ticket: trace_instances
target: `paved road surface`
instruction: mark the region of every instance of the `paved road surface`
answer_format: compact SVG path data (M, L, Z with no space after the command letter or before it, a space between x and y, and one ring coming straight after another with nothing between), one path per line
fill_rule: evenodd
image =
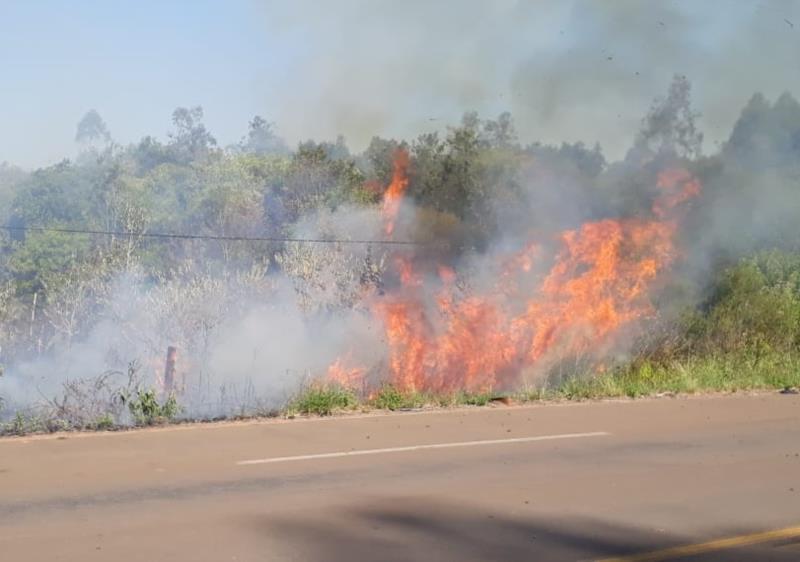
M491 408L336 419L191 426L111 434L90 434L0 440L0 559L11 561L48 560L90 561L417 560L580 560L622 557L626 560L800 560L800 396L770 395Z

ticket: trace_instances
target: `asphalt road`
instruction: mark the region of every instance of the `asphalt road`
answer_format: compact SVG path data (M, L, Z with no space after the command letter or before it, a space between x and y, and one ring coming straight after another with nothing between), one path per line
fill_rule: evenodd
M621 557L625 560L800 560L800 396L772 394L764 395L491 408L342 418L185 426L111 434L90 434L0 439L0 559L5 561L62 560L76 561L429 560L582 560Z

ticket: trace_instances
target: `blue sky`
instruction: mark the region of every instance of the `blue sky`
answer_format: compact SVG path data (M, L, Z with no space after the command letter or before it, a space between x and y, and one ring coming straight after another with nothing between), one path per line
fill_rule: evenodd
M169 128L171 111L179 105L202 105L207 108L207 122L222 140L233 140L243 133L250 116L264 109L258 99L262 76L278 76L287 64L266 33L257 7L248 2L219 2L85 1L59 2L54 0L17 2L4 0L0 9L0 67L4 76L0 102L0 158L29 165L71 154L76 121L90 108L96 108L106 120L114 136L126 142L150 133L163 136Z
M331 139L341 131L355 148L362 148L373 134L406 137L442 128L472 108L487 116L511 109L523 140L600 142L612 156L623 152L652 99L665 91L673 73L687 74L694 84L696 101L710 143L723 138L744 102L758 89L773 98L786 89L800 93L800 7L789 0L738 2L729 1L547 0L456 0L391 2L387 0L275 1L261 0L177 1L1 0L0 15L0 160L32 167L74 155L75 124L90 107L100 111L117 142L128 143L150 134L165 138L175 106L204 106L207 125L222 144L234 142L245 132L248 120L256 113L274 121L291 143L307 138Z

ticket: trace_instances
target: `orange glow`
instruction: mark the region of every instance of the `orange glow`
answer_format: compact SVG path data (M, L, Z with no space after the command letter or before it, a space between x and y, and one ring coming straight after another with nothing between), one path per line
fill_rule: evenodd
M348 368L344 366L345 360L339 357L328 369L328 379L341 385L348 388L357 388L362 386L367 369L357 367L355 368Z
M596 358L597 373L604 369L600 354L614 344L622 328L653 316L655 311L649 296L656 280L676 259L675 239L682 205L700 193L700 182L683 168L662 172L657 179L659 194L652 206L652 218L606 219L590 222L559 234L551 244L531 241L515 253L498 259L495 271L484 272L499 280L487 290L460 294L454 283L457 274L451 268L439 265L427 284L416 270L412 258L406 255L394 256L395 274L401 285L381 296L369 295L366 302L384 328L388 362L386 375L388 382L403 391L480 391L513 387L521 383L523 374L541 372L562 358ZM384 197L385 229L390 233L406 185L407 154L395 162L395 176ZM331 378L353 387L363 386L364 368L344 369L338 360L331 368Z
M393 234L396 220L404 194L408 186L408 180L407 173L409 162L409 155L407 151L403 149L397 149L394 154L393 163L393 174L392 179L384 194L382 213L384 218L385 226L385 234L390 237Z

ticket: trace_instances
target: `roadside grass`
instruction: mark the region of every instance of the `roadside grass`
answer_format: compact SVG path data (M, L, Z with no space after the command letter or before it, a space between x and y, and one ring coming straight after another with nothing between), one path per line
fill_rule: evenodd
M673 361L666 363L643 361L629 364L607 373L591 376L571 377L555 389L534 394L533 399L554 398L573 400L622 397L637 398L667 393L680 394L691 394L703 392L729 392L800 387L800 357L793 354L775 354L749 358L725 356L714 356Z
M555 384L544 384L509 393L481 392L448 392L438 393L406 392L387 384L365 398L356 392L337 384L313 383L300 390L280 412L270 412L270 417L325 416L348 412L378 410L394 411L465 406L483 407L498 401L508 404L554 401L576 401L609 398L639 398L666 394L677 395L717 392L729 392L794 388L800 388L800 354L771 352L751 355L735 354L685 358L666 361L639 360L619 366L603 373L580 373L566 378ZM89 422L78 425L48 413L18 412L10 420L0 423L0 436L82 430L109 431L130 427L110 413L103 414ZM159 401L153 391L143 390L126 397L126 404L136 427L182 421L179 417L181 407L173 395Z
M0 422L0 436L19 436L40 433L50 433L70 431L113 431L132 427L137 427L172 423L178 420L181 409L176 397L172 395L159 399L154 389L140 389L130 393L124 392L119 395L119 402L126 407L131 417L126 421L115 404L107 404L108 411L101 411L95 415L64 415L65 408L44 407L15 412L13 418ZM72 405L68 413L73 413L77 410L82 410L80 402ZM91 402L87 411L96 411L97 404Z
M367 401L367 405L376 409L383 409L392 411L419 408L429 404L431 397L422 393L414 392L404 392L391 385L385 385L371 397Z
M490 392L474 393L461 391L448 393L422 392L404 392L391 385L385 385L363 403L368 408L393 411L398 410L414 409L424 407L445 407L469 405L474 406L486 406L496 395Z
M701 393L800 388L800 355L773 353L757 357L729 356L690 357L686 359L661 362L643 360L620 366L605 373L581 373L566 378L556 385L542 385L515 392L499 393L490 392L474 393L461 392L437 393L405 392L391 385L386 385L369 397L361 399L356 393L335 385L315 384L300 392L288 409L289 414L326 415L349 410L384 410L395 411L430 407L484 406L497 401L520 403L543 401L576 401L609 398L641 398L666 394L685 395Z
M17 412L11 420L0 424L0 436L20 436L34 434L84 430L97 431L105 431L117 429L120 427L108 413L94 422L78 426L62 418L45 414L30 412Z
M291 400L286 409L286 415L301 414L323 416L328 416L338 411L353 410L359 406L359 400L354 392L337 384L328 384L314 383L299 393Z

